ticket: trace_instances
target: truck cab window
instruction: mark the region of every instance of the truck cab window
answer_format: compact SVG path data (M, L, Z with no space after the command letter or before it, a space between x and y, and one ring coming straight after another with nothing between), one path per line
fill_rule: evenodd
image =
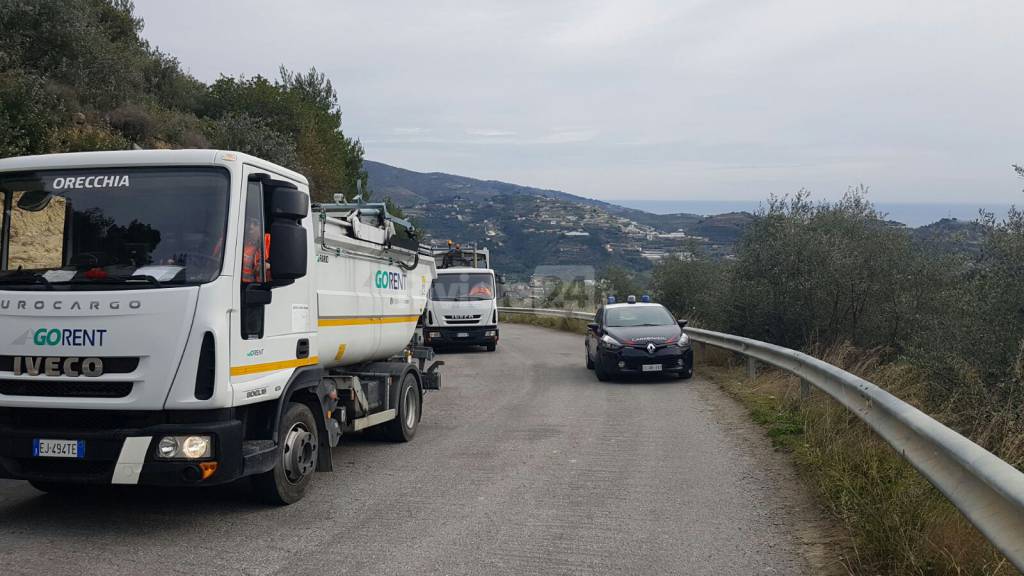
M265 233L263 193L261 181L253 180L248 183L246 196L242 235L242 245L240 279L242 294L241 334L243 338L262 338L264 333L265 305L256 301L257 291L268 279L267 249L268 239Z
M266 283L266 273L268 268L264 227L264 214L261 184L257 181L249 182L245 208L241 278L242 284Z

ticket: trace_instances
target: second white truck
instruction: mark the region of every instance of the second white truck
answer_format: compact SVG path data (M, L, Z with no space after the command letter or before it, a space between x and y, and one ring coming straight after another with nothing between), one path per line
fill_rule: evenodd
M434 258L439 261L437 276L431 289L423 319L423 343L435 349L453 346L483 346L489 351L495 351L499 340L497 288L499 278L490 267L490 255L486 248L465 248L450 243L447 249L433 249Z

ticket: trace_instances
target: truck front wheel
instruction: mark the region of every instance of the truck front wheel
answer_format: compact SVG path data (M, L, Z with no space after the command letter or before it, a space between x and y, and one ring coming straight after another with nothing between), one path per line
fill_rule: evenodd
M271 504L286 505L298 501L305 495L317 466L318 437L317 428L312 411L304 403L291 402L280 424L280 435L278 443L278 462L272 470L253 477L253 484L259 497Z

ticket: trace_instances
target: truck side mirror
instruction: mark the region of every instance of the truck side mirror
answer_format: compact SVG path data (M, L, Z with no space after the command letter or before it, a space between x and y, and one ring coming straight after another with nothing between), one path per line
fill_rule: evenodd
M271 223L269 228L271 241L268 261L270 265L270 276L273 285L286 285L307 274L307 248L308 242L306 230L302 227L301 220L306 217L309 211L309 197L289 183L272 181L264 182L264 191L269 194Z
M247 284L245 288L243 296L245 306L264 306L270 304L272 300L272 293L265 285L255 284Z
M270 275L273 283L290 282L303 277L307 274L307 236L305 228L294 223L279 220L275 220L270 227L271 247L268 261L270 265Z
M264 183L264 191L270 195L270 217L275 221L279 219L293 220L300 220L306 217L309 207L309 198L305 193L291 186L274 186L272 180L270 184Z

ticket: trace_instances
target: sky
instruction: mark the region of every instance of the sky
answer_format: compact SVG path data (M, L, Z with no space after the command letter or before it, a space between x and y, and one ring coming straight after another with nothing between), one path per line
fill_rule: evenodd
M836 199L850 186L866 184L874 202L1022 204L1024 182L1013 174L1011 163L1024 163L1024 76L1019 59L1024 52L1024 4L1016 0L947 1L805 0L456 1L262 1L136 0L136 13L145 19L144 37L178 58L186 71L209 83L221 74L277 77L279 65L302 71L314 66L329 76L338 90L346 135L361 139L367 158L418 171L438 171L554 189L606 200L757 200L806 188L818 199Z

